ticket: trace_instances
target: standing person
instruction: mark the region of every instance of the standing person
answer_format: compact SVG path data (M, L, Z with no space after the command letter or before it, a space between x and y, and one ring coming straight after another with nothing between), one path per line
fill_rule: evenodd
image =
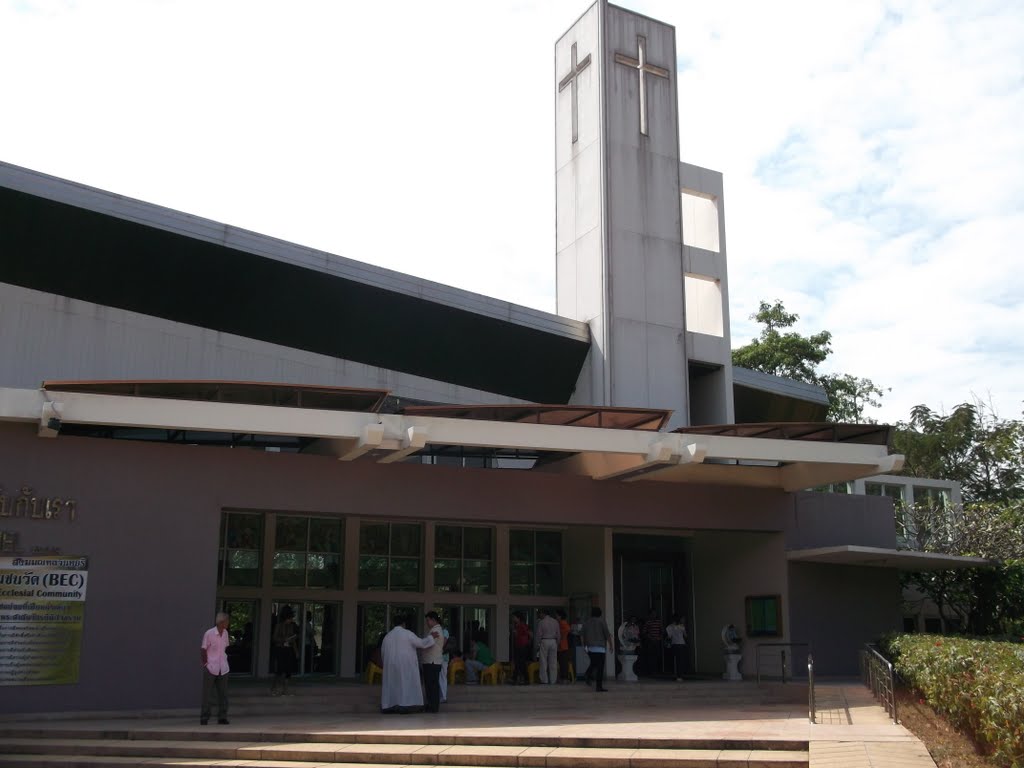
M227 686L229 667L226 651L230 641L230 636L227 630L230 622L228 614L221 612L215 616L215 626L205 632L201 644L201 658L203 670L203 679L200 721L201 725L207 725L211 710L211 699L215 690L216 692L219 724L229 724L227 717L228 705Z
M567 612L563 609L557 609L556 614L559 625L560 634L557 657L558 657L559 681L563 683L570 682L568 673L570 660L569 640L571 632L571 628L567 620Z
M663 653L663 641L664 635L662 622L655 610L651 610L642 630L642 645L644 652L644 670L646 675L653 675L662 671Z
M284 605L278 615L278 622L274 630L272 640L274 652L275 668L275 676L272 683L271 696L291 695L288 690L288 685L291 675L297 671L298 643L299 628L295 621L294 610L288 605Z
M591 617L584 622L582 630L583 644L587 651L590 659L590 663L587 673L587 680L589 685L592 676L596 684L596 692L604 692L608 691L603 686L607 650L612 644L612 638L606 622L602 618L602 610L596 606L591 609Z
M450 640L450 633L449 629L441 624L443 639L441 668L439 677L440 697L441 703L447 703L448 679L448 669L450 661L451 650L452 644Z
M525 614L521 612L514 612L513 617L512 632L514 665L513 678L514 684L529 685L528 672L528 667L531 647L532 633L526 621Z
M536 632L536 645L539 663L539 675L541 684L554 684L557 679L557 658L560 635L560 629L558 621L550 614L546 608L539 608Z
M428 634L423 640L431 639L431 644L422 646L421 657L425 695L425 711L429 713L437 713L439 709L441 696L440 681L444 640L444 635L439 616L437 612L431 611L426 614L425 618Z
M681 682L686 668L686 648L687 634L685 621L677 614L672 617L672 623L667 626L665 631L668 639L670 641L676 679L677 682Z
M406 628L408 618L404 615L397 615L395 619L394 627L385 636L381 644L382 668L382 684L381 709L384 714L397 713L406 714L415 709L423 706L423 696L417 650L428 647L435 643L432 637L421 638Z

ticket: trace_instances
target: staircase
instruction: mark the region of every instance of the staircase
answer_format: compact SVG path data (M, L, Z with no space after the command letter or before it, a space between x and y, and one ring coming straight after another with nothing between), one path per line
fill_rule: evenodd
M440 715L379 715L379 688L347 683L301 685L292 697L268 697L266 685L234 685L229 725L199 725L196 713L152 720L10 722L0 730L0 766L62 768L116 766L251 766L255 768L375 765L381 768L404 766L526 766L602 768L645 768L750 767L809 768L807 740L721 736L690 727L683 737L677 723L699 724L709 711L727 712L742 722L793 710L800 717L801 686L758 688L751 684L696 683L615 685L608 694L597 695L583 684L559 686L453 686Z

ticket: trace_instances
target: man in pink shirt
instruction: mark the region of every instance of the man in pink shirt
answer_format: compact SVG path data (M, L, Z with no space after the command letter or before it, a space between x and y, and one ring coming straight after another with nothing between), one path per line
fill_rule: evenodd
M218 724L228 724L227 713L228 708L227 685L229 667L226 652L230 639L227 629L230 621L228 614L222 612L216 615L215 626L204 633L201 648L201 657L203 668L203 688L200 721L201 725L207 725L210 715L212 693L216 690L218 710Z

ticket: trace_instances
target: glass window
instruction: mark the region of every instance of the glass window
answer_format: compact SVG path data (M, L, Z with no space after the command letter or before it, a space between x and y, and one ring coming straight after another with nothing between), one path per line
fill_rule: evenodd
M359 589L372 590L421 591L422 558L422 525L417 523L392 523L362 522L360 532Z
M552 531L512 530L510 534L510 590L511 594L558 595L562 594L562 535L560 531Z
M777 637L782 635L781 620L781 596L750 596L746 598L746 633L748 637Z
M314 518L301 516L277 515L275 532L275 548L273 560L273 585L297 587L335 589L340 588L342 575L341 543L343 539L343 520L334 518Z
M231 586L259 586L261 582L260 573L260 565L262 552L263 518L262 514L223 512L221 524L220 551L218 581L220 585Z
M913 486L913 497L915 505L925 505L935 509L943 509L948 506L949 500L949 489L934 487Z
M434 584L436 592L493 593L493 566L492 529L443 525L436 525L435 530Z
M883 483L867 482L865 485L865 495L886 496L900 502L904 501L904 486L899 484L887 484Z

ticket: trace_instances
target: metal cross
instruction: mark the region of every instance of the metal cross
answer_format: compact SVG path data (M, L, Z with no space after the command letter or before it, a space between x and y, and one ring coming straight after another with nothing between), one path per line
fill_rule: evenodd
M566 87L570 87L571 93L571 109L572 143L576 143L578 139L578 92L577 79L580 73L589 66L591 59L590 53L577 64L577 44L573 43L571 47L571 68L568 74L559 82L558 91L563 91Z
M638 70L639 76L640 122L640 134L647 136L648 130L646 88L646 74L650 74L661 78L670 79L669 70L647 63L646 58L646 37L637 35L638 56L634 58L617 52L614 56L615 62Z

